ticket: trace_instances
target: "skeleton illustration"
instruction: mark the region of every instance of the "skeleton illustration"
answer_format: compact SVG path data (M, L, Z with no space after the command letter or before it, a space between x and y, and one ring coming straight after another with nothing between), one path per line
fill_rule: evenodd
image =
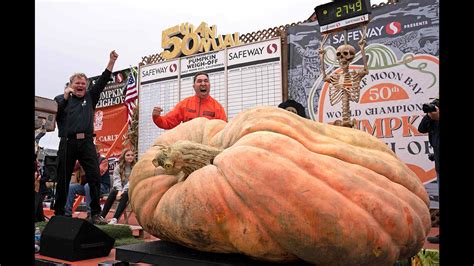
M355 126L356 119L350 120L350 105L349 101L358 102L360 94L360 82L363 77L368 74L368 68L365 53L365 46L366 42L365 40L367 25L364 25L362 37L359 44L364 65L363 69L358 71L357 70L349 71L349 67L355 56L355 49L353 46L346 44L339 46L336 51L337 60L342 70L342 73L334 73L328 76L325 71L324 56L325 52L323 46L329 36L328 34L323 34L323 39L319 50L322 72L324 81L330 83L329 88L330 105L334 105L342 101L342 120L336 120L334 124L340 126L351 127Z

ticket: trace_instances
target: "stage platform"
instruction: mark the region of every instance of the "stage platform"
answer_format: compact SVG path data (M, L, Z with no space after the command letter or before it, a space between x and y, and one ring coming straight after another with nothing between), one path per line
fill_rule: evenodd
M254 260L246 256L234 254L219 254L199 251L191 249L163 240L155 240L155 241L136 244L118 247L116 249L116 260L124 262L134 263L141 262L152 264L158 264L161 266L173 266L177 265L184 266L226 265L238 266L242 266L246 265L251 266L270 266L279 265L284 266L295 265L307 266L312 265L302 261L298 263L288 263L284 264L280 263L268 263Z
M139 225L134 214L132 212L128 222L132 227L133 235L145 241L145 243L136 244L116 247L112 249L108 256L99 258L72 262L44 256L36 254L35 258L53 262L52 264L48 264L34 263L37 265L70 265L74 266L91 265L100 265L105 262L118 261L128 262L131 265L141 266L157 264L162 265L253 265L275 265L252 260L247 257L236 255L212 254L213 258L209 258L209 254L181 247L173 247L174 244L168 245L164 245L165 249L157 252L155 251L163 244L152 244L160 240L141 230L133 230ZM183 257L187 258L180 264L174 263L178 258L173 257L173 251L180 255L185 250L191 251ZM427 240L422 248L439 250L439 244L431 244ZM435 236L439 234L439 227L433 227L427 236ZM299 265L297 264L286 264L288 265ZM111 215L106 218L110 219Z

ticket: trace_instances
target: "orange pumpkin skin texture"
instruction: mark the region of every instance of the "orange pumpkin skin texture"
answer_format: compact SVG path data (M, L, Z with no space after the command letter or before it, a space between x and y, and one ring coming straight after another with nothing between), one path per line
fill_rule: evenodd
M223 149L210 164L193 172L181 183L178 176L164 174L164 169L151 164L159 146L152 146L141 158L132 170L129 193L133 210L145 230L161 239L172 241L198 250L223 253L241 253L260 260L284 262L301 259L319 265L393 265L397 260L415 255L422 247L431 226L428 195L419 179L383 142L364 132L349 128L324 124L305 119L283 109L271 107L257 107L242 112L227 124L199 118L183 124L157 138L155 144L171 145L180 140L190 140Z

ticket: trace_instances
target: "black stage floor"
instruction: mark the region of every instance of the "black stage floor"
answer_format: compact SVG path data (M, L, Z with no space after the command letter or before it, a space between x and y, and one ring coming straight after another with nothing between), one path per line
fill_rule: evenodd
M280 265L284 266L291 265L311 265L305 262L293 263L288 263L284 264L280 263L270 263L254 260L246 256L237 254L220 254L204 252L199 251L188 248L169 242L161 240L154 241L117 247L116 252L115 259L119 261L131 263L140 263L158 264L161 266L172 266L181 265L185 266L212 265L242 265L261 266Z

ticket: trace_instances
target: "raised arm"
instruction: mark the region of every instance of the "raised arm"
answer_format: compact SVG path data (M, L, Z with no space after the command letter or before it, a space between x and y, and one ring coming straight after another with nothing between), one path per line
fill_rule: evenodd
M100 97L100 93L102 92L109 81L115 62L118 58L118 54L114 50L110 52L109 59L106 69L99 78L93 87L91 88L90 93L92 98L93 104L95 107Z
M110 56L109 61L106 68L111 72L113 71L113 69L116 59L117 61L118 55L115 51L116 50L114 50L110 52Z
M163 111L161 107L155 107L152 114L152 119L156 126L163 129L171 129L175 127L180 124L183 120L184 118L180 109L180 103L178 103L172 110L165 115L162 116L161 113Z
M364 66L363 70L359 72L361 78L369 73L368 68L367 60L365 52L366 38L367 24L362 25L363 31L362 37L358 43L359 43L360 48Z
M327 40L329 36L329 34L323 34L323 38L321 42L321 45L319 49L320 58L321 72L323 76L323 80L327 82L331 81L330 80L325 71L324 55L325 55L324 45Z

